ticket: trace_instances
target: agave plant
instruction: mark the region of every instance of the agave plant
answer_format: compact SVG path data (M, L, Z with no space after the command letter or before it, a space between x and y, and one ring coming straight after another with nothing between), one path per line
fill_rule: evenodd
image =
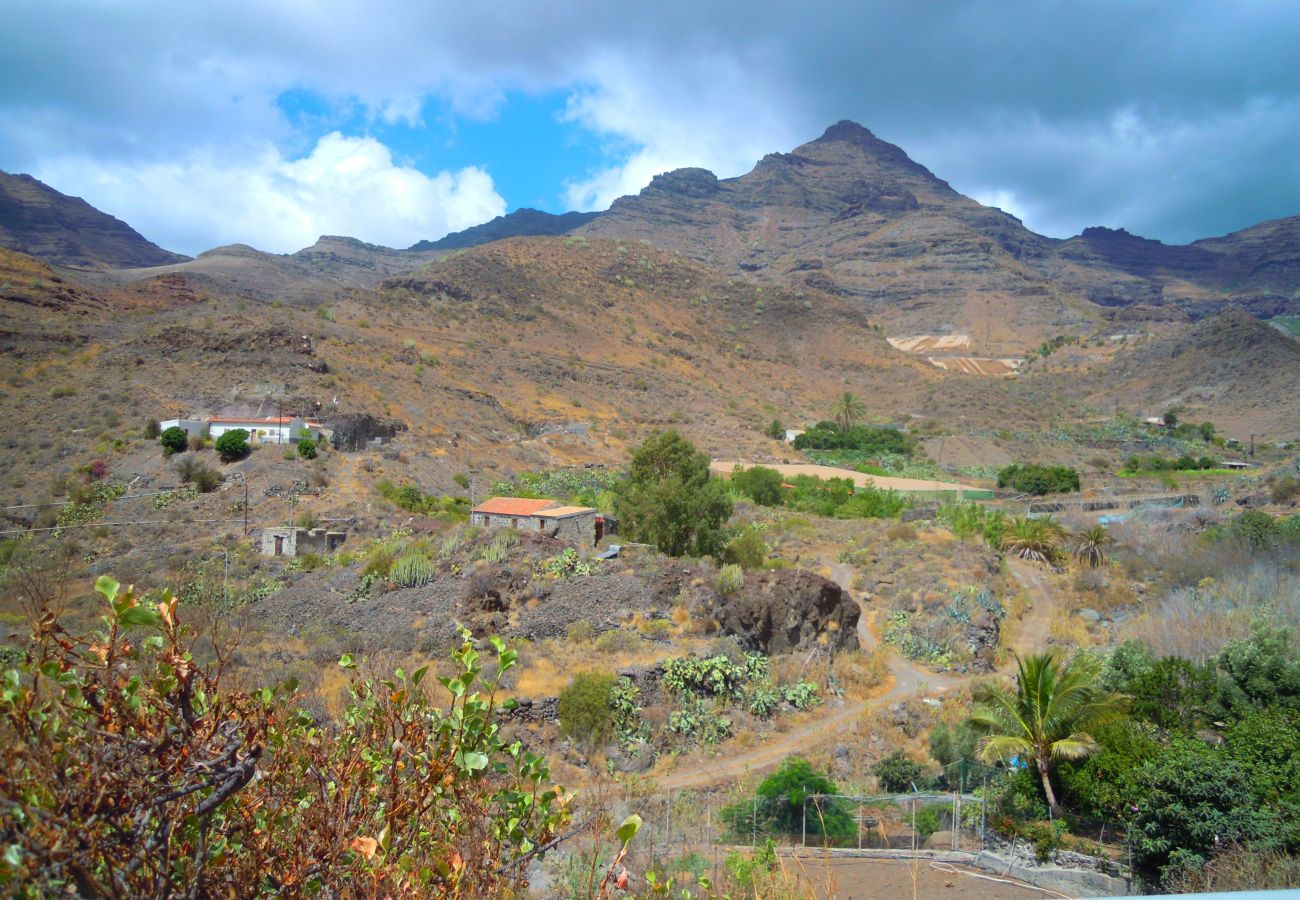
M1074 557L1081 564L1093 568L1098 568L1106 563L1105 548L1114 542L1103 525L1098 524L1085 529L1075 536Z
M1053 517L1034 518L1021 516L1012 518L1007 524L1002 539L1002 549L1019 557L1037 562L1059 571L1060 548L1066 536L1065 529Z

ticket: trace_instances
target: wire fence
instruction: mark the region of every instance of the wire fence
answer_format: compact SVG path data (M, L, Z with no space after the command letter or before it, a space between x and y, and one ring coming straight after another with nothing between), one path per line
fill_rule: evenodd
M1116 875L1131 869L1130 832L1123 823L1067 814L1057 822L1035 810L1010 810L998 803L998 787L1009 771L960 759L919 789L902 793L818 794L762 797L753 792L677 791L623 794L587 798L592 810L601 809L608 824L635 812L643 821L632 852L639 866L666 874L710 875L715 884L729 857L747 854L770 843L778 848L838 851L888 857L955 851L974 855L986 851L1019 858L1072 852L1076 858L1061 861L1065 865L1084 865L1091 858L1097 870Z

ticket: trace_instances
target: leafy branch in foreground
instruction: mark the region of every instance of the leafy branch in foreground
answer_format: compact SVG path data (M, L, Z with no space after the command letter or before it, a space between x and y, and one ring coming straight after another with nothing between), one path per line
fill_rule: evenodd
M428 667L376 681L360 678L350 657L339 662L351 675L350 700L340 722L319 722L297 708L294 683L244 693L221 684L229 649L216 645L214 660L203 666L193 655L192 631L180 623L177 600L167 592L151 599L102 576L95 585L108 607L100 633L88 638L72 635L48 609L40 616L22 664L5 672L0 691L0 741L10 756L0 780L0 884L27 898L70 892L86 897L338 893L365 895L496 894L523 884L522 865L569 820L565 799L550 784L546 760L503 741L496 718L496 683L517 659L498 637L490 639L495 675L485 680L479 650L466 632L453 655L457 672L439 680L450 698L445 708L434 704L425 681Z

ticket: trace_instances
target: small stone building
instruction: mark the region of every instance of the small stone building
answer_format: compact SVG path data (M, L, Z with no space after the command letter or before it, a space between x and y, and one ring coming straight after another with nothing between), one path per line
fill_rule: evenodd
M308 553L326 554L334 552L346 539L346 532L328 531L323 528L278 527L261 529L260 538L260 550L263 555L295 557Z
M471 524L486 528L511 527L521 531L536 531L584 546L595 546L607 534L613 533L613 520L593 508L561 505L555 500L499 497L488 500L471 510Z

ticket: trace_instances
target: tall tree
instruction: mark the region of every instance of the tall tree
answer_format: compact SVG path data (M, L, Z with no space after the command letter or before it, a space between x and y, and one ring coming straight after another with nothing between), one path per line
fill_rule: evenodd
M1061 812L1050 778L1051 767L1057 761L1082 759L1097 751L1098 745L1091 732L1099 726L1122 717L1127 710L1128 696L1104 691L1099 685L1100 662L1096 657L1076 656L1062 665L1051 652L1018 658L1018 673L1014 692L1001 685L983 687L976 695L977 705L970 721L986 732L976 746L980 760L987 763L1017 757L1037 767L1048 805L1055 816Z
M832 418L840 425L841 429L846 430L866 415L865 405L851 392L846 391L835 400L830 409Z
M724 543L723 523L731 516L732 502L726 487L710 475L708 457L675 430L654 433L633 454L628 476L616 489L615 508L622 529L631 539L654 544L667 555L718 555Z

